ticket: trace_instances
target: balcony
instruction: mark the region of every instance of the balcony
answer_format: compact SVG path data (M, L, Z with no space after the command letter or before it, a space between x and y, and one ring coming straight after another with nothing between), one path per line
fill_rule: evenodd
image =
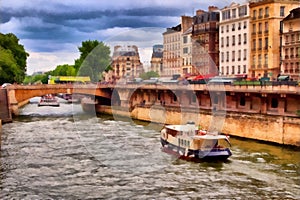
M254 36L255 34L256 36L256 32L255 32L250 33Z
M269 30L265 30L264 33L264 34L268 34L269 32Z
M262 68L262 65L260 64L258 64L257 68L260 69Z
M255 15L253 18L252 16L252 20L256 20L256 19Z
M255 51L256 51L256 48L253 48L250 50Z
M258 34L261 35L262 33L262 31L258 31Z
M264 68L267 69L268 68L268 64L264 64Z
M241 58L238 58L238 61L241 61Z
M258 19L262 19L263 17L264 16L260 15L259 14Z
M269 14L265 14L264 17L264 18L268 18L269 16Z
M241 45L241 42L238 42L238 45Z

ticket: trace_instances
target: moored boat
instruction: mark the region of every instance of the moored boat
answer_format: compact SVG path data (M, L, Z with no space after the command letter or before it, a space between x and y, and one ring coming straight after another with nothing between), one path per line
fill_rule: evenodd
M39 103L38 102L38 106L53 106L57 107L60 106L60 105L57 99L54 95L48 94L49 95L42 96Z
M222 135L216 132L212 132L201 130L193 122L189 122L184 125L166 125L161 131L161 142L163 151L174 155L178 157L178 158L195 161L208 160L227 160L232 154L230 148L231 145L229 141L229 137L225 135Z

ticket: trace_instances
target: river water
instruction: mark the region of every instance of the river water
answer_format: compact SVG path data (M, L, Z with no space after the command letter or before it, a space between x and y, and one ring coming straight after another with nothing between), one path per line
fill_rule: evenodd
M35 98L21 110L21 116L14 119L13 123L3 125L1 146L0 165L0 199L244 199L300 199L300 160L299 149L267 144L243 139L231 138L233 156L226 162L210 163L206 162L196 163L179 160L161 151L160 147L159 132L161 125L129 120L114 120L114 116L90 116L83 113L80 105L73 105L62 102L60 107L38 107Z

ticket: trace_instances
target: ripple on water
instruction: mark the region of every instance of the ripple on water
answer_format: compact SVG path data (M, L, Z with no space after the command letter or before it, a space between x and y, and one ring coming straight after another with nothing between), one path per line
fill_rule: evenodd
M2 146L0 165L0 199L84 199L93 198L116 199L120 198L129 199L195 199L199 198L208 199L246 199L250 197L256 199L296 199L300 197L299 178L299 159L295 157L286 157L285 154L294 155L300 152L292 150L284 150L280 147L262 144L251 141L247 142L232 138L232 145L233 156L226 163L193 163L179 160L160 151L159 132L133 123L93 117L80 116L81 112L78 108L78 116L72 116L72 105L66 104L58 111L49 110L46 116L35 106L24 107L22 117L16 119L14 123L3 125ZM252 147L247 149L247 145Z

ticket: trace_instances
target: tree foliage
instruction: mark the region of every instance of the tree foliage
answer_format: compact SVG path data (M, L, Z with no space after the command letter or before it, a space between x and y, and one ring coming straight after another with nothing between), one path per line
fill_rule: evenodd
M78 48L81 54L80 53L80 58L75 60L75 68L80 76L90 76L91 80L94 81L99 81L99 80L101 76L102 72L106 70L110 63L110 48L102 42L100 42L96 40L90 41L92 40L90 40L82 42L82 46Z
M16 83L21 83L23 80L25 76L26 68L26 64L27 58L29 55L25 50L23 45L19 44L19 40L15 35L11 33L5 34L0 33L0 84L2 84L6 82L11 83L18 82Z
M159 77L159 74L157 72L153 71L148 71L150 72L147 72L140 74L140 78L145 79L143 80L150 79L152 77Z

